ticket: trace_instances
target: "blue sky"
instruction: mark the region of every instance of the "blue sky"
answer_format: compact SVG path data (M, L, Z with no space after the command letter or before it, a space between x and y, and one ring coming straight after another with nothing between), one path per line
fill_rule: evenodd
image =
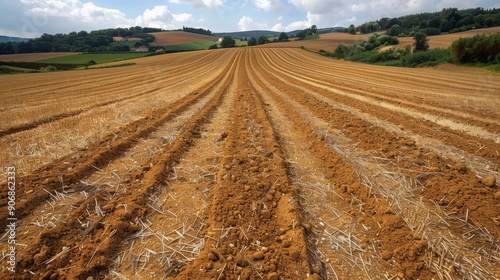
M31 38L46 33L52 34L83 30L87 31L115 27L146 26L167 29L177 29L183 26L207 28L215 32L240 31L262 29L278 31L288 31L305 28L315 24L320 28L324 27L357 25L384 17L395 17L413 13L430 12L450 7L465 8L483 7L487 9L500 6L497 0L363 0L353 2L346 0L245 0L241 1L227 0L155 0L151 1L131 0L0 0L0 35L4 35Z

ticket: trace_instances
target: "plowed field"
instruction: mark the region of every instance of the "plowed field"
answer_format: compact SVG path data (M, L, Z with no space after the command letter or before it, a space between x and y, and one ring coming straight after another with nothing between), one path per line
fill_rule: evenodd
M336 61L299 49L245 48L148 57L136 60L136 66L66 72L1 76L0 164L4 167L0 200L0 228L5 231L0 240L2 255L0 279L496 279L500 278L500 76L482 71L390 68ZM16 168L15 212L8 213L7 169L10 165ZM15 226L15 263L10 265L11 239L13 217Z

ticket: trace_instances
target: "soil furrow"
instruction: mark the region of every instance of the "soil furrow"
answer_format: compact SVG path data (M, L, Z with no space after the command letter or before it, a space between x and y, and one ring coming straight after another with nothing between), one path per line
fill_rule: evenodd
M0 116L7 116L0 127L0 165L12 166L0 182L6 186L15 177L15 191L0 191L0 226L4 227L0 248L4 252L0 268L1 279L249 279L500 279L500 149L499 76L451 65L426 69L382 67L333 60L299 49L251 47L164 55L138 59L129 67L2 76ZM14 231L8 223L13 215L16 219Z
M302 149L310 153L310 158L319 158L321 163L310 168L314 170L320 170L328 185L323 187L318 196L304 198L305 202L311 204L307 209L316 215L312 230L316 232L319 249L329 256L323 256L323 260L329 259L331 267L328 271L331 278L340 275L342 279L363 279L367 277L381 278L389 271L394 276L401 274L406 278L430 277L432 273L425 267L427 244L423 242L412 238L413 234L410 228L395 217L394 211L389 211L391 203L383 198L371 192L372 186L366 184L361 178L354 175L358 172L349 164L345 163L344 156L331 149L321 131L306 118L295 111L301 105L285 102L284 93L289 91L287 85L265 80L261 74L256 74L270 90L265 91L272 97L270 104L277 105L269 107L279 111L273 114L279 118L280 112L286 112L293 130L297 130L297 134L302 133L306 139L303 143L309 143ZM356 232L362 232L365 228L364 235L358 236L353 232L356 227ZM321 209L315 209L315 204L322 202ZM308 167L306 163L297 165L301 168ZM343 238L348 238L349 242L342 243ZM345 256L339 260L333 261L340 256ZM298 169L298 174L305 174ZM383 269L377 266L383 264ZM304 187L301 191L307 191Z
M222 73L206 85L204 85L197 91L163 108L155 109L146 117L131 123L119 131L110 133L102 136L99 142L90 144L86 150L80 151L75 154L71 154L55 161L41 168L32 175L29 175L18 180L18 191L25 193L24 200L17 203L17 210L19 214L19 218L29 214L33 207L44 201L48 198L48 194L42 191L42 187L49 190L58 189L68 182L73 182L87 176L93 172L98 168L105 166L111 160L118 157L135 144L138 139L152 133L158 125L172 118L178 113L187 109L194 104L209 91L218 84L226 73ZM7 196L3 193L1 199L0 207L7 205ZM0 216L0 225L5 225L7 219L1 219L8 214L4 212ZM28 193L31 188L32 192Z
M408 116L403 116L381 109L376 105L372 103L368 103L362 100L354 100L347 95L343 94L336 94L337 90L311 85L314 91L323 95L334 101L338 101L344 104L355 108L371 115L376 115L383 120L389 120L394 123L396 123L403 128L419 134L428 135L433 138L446 140L446 142L455 145L456 147L464 150L471 154L475 154L487 158L497 164L500 145L491 140L487 140L442 127L430 121L421 120L416 117L414 122L408 122ZM276 71L271 74L281 80L294 85L299 88L306 88L303 83L292 74L278 74ZM271 68L272 61L268 59Z
M493 193L479 183L479 179L474 179L476 175L466 170L457 172L455 170L464 170L451 160L446 163L441 163L441 165L449 166L449 168L441 168L437 174L429 172L424 169L414 167L430 164L430 162L423 164L414 164L419 158L411 159L411 154L428 154L434 159L435 155L431 152L420 149L416 149L415 153L410 152L414 144L408 146L408 142L403 145L408 147L398 148L405 156L391 161L396 166L402 166L395 170L381 171L375 174L367 171L373 169L373 167L368 168L364 167L365 178L372 178L377 181L376 174L396 174L401 173L401 179L395 177L384 184L389 185L390 181L397 182L411 182L413 180L429 187L416 189L416 186L411 187L414 183L410 184L408 189L416 195L421 195L426 198L439 197L445 196L438 203L448 209L442 209L439 207L432 213L452 212L456 212L451 217L446 214L446 226L440 225L441 234L432 231L433 228L426 227L426 236L432 243L434 252L446 260L445 263L450 263L450 256L442 254L442 248L450 248L440 242L443 240L437 238L447 235L446 240L460 240L459 236L450 233L450 229L454 232L459 231L464 233L470 230L469 226L465 223L467 229L463 228L463 221L460 216L465 217L467 206L467 216L472 215L468 209L476 209L474 202L455 195L453 191L449 190L445 190L442 179L438 182L430 180L426 174L434 174L429 177L445 175L447 173L454 177L458 174L463 174L463 177L468 179L456 181L462 183L459 187L462 191L466 190L467 195L481 196L481 201L485 201L485 208L475 212L474 222L480 228L484 226L494 235L493 240L489 233L477 236L477 239L470 242L459 241L466 247L472 250L481 244L487 247L491 247L493 251L481 251L479 255L469 254L457 247L451 255L455 254L455 262L458 255L460 260L453 266L456 271L460 273L465 277L472 277L474 268L468 265L465 259L474 259L478 260L484 257L489 258L496 255L498 250L495 239L498 238L495 224L495 220L499 213L495 206L495 200ZM380 149L380 143L387 141L381 139L391 139L394 144L399 139L389 136L382 137L383 133L372 128L368 129L364 129L362 134L351 132L356 129L360 123L351 116L342 118L340 113L331 110L332 107L326 106L307 95L301 97L295 92L293 96L289 96L308 107L311 113L328 121L319 126L317 130L330 129L329 127L338 127L330 133L332 139L338 139L333 141L341 141L338 135L345 134L354 141L358 142L357 146L370 150L377 151ZM490 277L496 274L495 269L486 266L475 276L484 277ZM418 207L412 213L409 203L407 207L398 206L398 208L416 215L419 213ZM354 146L354 142L350 144L342 145L338 149L341 151L348 152L347 147ZM435 227L439 224L441 217L436 216L437 220L429 223ZM387 190L383 190L388 198L394 199L394 195L388 195ZM380 163L386 164L392 160L385 158ZM361 138L368 137L374 141L361 140ZM409 223L413 230L419 228L411 223ZM415 220L408 216L404 219L408 220L415 222ZM361 160L362 156L353 156L353 158ZM436 194L436 189L444 193L440 195ZM453 241L449 241L448 245L457 243ZM430 204L429 210L435 205ZM383 181L378 185L384 185ZM293 106L299 107L298 103ZM363 127L369 128L368 124ZM342 123L349 123L347 126ZM272 84L277 84L273 80ZM376 160L378 155L374 155ZM417 206L422 204L417 202ZM453 206L453 210L448 210ZM348 121L339 121L343 119ZM440 161L446 161L439 158ZM399 201L397 205L402 204ZM406 196L411 197L408 193ZM424 227L420 230L424 231ZM369 180L366 182L373 182Z
M218 170L223 156L224 133L230 125L232 108L234 102L237 83L237 76L233 74L230 86L221 104L214 114L211 121L204 127L200 138L195 139L193 146L185 156L173 167L174 171L169 177L167 185L156 196L152 196L150 200L150 207L156 209L149 215L140 219L141 230L125 241L108 275L113 279L133 278L150 279L164 278L177 275L180 268L196 258L203 248L205 241L205 234L203 228L210 197L210 192L216 183Z
M483 201L488 201L488 210L484 209L475 212L481 216L476 217L482 226L486 226L495 236L500 236L496 229L497 227L494 220L499 214L499 210L495 206L494 191L484 186L476 175L465 167L463 163L445 159L438 156L427 149L416 147L415 142L407 137L396 136L379 127L375 127L365 121L361 120L349 113L336 109L304 92L300 91L288 96L306 106L317 116L329 122L332 121L330 125L340 130L361 148L373 151L377 156L388 159L403 169L412 177L420 178L419 182L423 185L428 185L432 183L431 187L426 188L429 197L448 197L441 202L443 206L458 199L459 193L467 193L468 199L460 199L461 203L457 204L460 213L465 215L466 209L478 209L474 207L470 207L474 202L469 199L481 195ZM454 189L450 189L451 185L455 185Z
M106 166L92 174L88 177L64 187L62 191L53 191L48 202L40 205L33 210L32 214L19 221L17 226L18 230L16 237L18 243L32 244L40 234L63 223L73 223L73 221L68 221L67 218L75 208L83 204L98 200L102 202L102 197L123 196L135 191L133 182L140 179L143 173L150 169L152 159L158 154L162 153L171 146L181 131L191 118L203 109L213 97L214 93L204 96L191 110L183 112L170 121L163 124L152 134L137 141L137 145L134 146L122 156L112 161ZM91 225L96 219L89 218L79 219L80 227L88 231L82 239L84 240L90 231ZM22 259L26 258L26 254L30 255L31 247L21 247L17 252L17 256ZM95 196L98 193L107 195L101 196Z
M386 102L377 97L366 96L366 92L364 95L355 94L339 89L339 86L335 85L332 86L331 83L321 81L316 78L309 77L301 72L294 72L279 66L271 60L269 60L272 65L278 69L280 73L303 83L322 89L326 90L336 95L339 95L370 104L377 107L381 110L387 109L397 113L406 115L408 117L417 118L432 122L449 129L469 134L470 136L484 138L482 139L490 140L497 144L500 144L500 136L495 130L495 133L489 132L481 126L477 126L466 123L461 123L454 119L442 117L442 114L438 115L433 115L428 113L424 113L404 107Z
M227 133L221 169L217 177L217 185L212 191L212 198L207 221L207 239L204 249L195 261L187 267L183 268L177 278L182 279L211 278L224 277L228 279L252 279L265 277L269 279L290 278L306 278L310 271L304 232L299 215L300 207L297 202L298 198L297 188L289 182L280 148L265 112L249 81L244 69L240 66L236 71L238 82L231 127ZM239 60L239 65L244 65L251 55L246 50L244 60Z
M37 101L30 97L30 102L37 105L30 108L40 107L44 114L48 113L53 115L46 116L41 119L37 119L41 116L34 115L35 121L26 123L14 124L10 127L6 127L0 131L0 137L6 135L33 128L46 123L56 121L63 118L74 116L100 106L104 106L118 102L139 97L143 99L150 94L157 93L160 89L164 91L175 86L180 86L184 84L188 84L210 69L213 69L213 65L209 64L200 67L195 71L189 70L192 68L187 68L183 71L175 73L174 77L155 77L160 70L156 69L152 69L151 78L148 82L148 90L143 90L144 86L142 83L130 84L126 82L129 78L129 74L120 76L114 74L113 79L109 81L105 80L101 82L93 80L89 85L81 84L70 84L64 88L50 89L47 91L61 102L71 101L70 106L78 105L76 110L65 108L53 108L57 110L65 110L61 114L56 111L47 111L43 104L54 100L47 100L46 94L40 93L40 96L45 97L44 100ZM90 92L82 96L78 94L78 89ZM65 89L65 95L60 95L54 92ZM117 98L118 93L127 93L125 97ZM221 60L218 65L214 65L217 67L225 61ZM18 104L11 100L8 104ZM5 114L12 114L12 111L6 111ZM138 94L128 94L140 91ZM123 76L123 80L118 79ZM105 96L101 92L106 92ZM110 96L107 101L106 96ZM86 107L81 108L82 104ZM104 100L103 103L98 101ZM27 118L26 121L31 121Z
M215 95L211 101L185 125L179 136L165 152L155 155L151 162L150 167L133 182L129 182L130 188L137 190L126 195L114 196L107 199L98 194L88 199L86 203L82 204L66 218L67 222L45 232L38 237L37 246L31 250L32 259L27 258L20 262L18 266L32 272L39 273L40 278L51 277L67 277L71 279L84 279L88 277L101 278L111 263L110 258L114 256L121 246L122 241L140 229L134 220L144 216L152 210L145 207L148 203L149 196L154 193L155 189L162 185L172 171L172 166L189 150L193 143L193 138L199 137L201 127L208 122L226 92L226 87L230 80L226 74L220 80L216 79L217 85L213 88ZM84 236L84 240L76 238L80 224L77 220L81 220L89 213L89 209L95 209L95 215L88 217L96 224ZM50 267L44 267L48 260L57 256L60 252L64 252L63 256L59 259L56 266ZM24 279L28 274L21 274L19 279ZM234 67L234 61L227 66ZM43 267L43 272L37 272ZM67 273L67 267L72 268ZM226 71L231 72L230 67Z

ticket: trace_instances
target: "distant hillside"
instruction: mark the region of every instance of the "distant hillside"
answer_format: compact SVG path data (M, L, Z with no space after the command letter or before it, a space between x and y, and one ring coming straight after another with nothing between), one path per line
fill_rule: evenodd
M265 36L269 38L276 37L278 37L281 32L270 31L264 30L254 30L252 31L247 31L231 32L227 32L215 33L214 35L219 37L230 36L234 38L249 38L254 37L252 38L257 38L261 36Z
M500 26L500 9L496 8L490 9L478 8L466 9L460 10L456 8L448 8L440 11L429 13L412 14L395 18L382 18L376 21L368 22L361 25L356 28L353 24L349 28L349 32L354 35L356 32L365 33L369 33L376 32L380 30L387 30L387 35L403 37L411 36L412 32L422 32L429 36L438 35L442 33L453 33L482 28Z
M176 45L194 42L201 41L210 40L216 42L218 39L218 37L187 32L181 31L163 31L165 32L160 32L148 33L155 37L155 41L151 44L159 46L167 46Z
M269 38L279 37L281 32L272 31L264 30L254 30L252 31L228 32L224 32L214 33L214 35L219 37L230 36L234 38L257 38L263 35ZM319 28L316 33L318 34L322 34L335 32L339 32L346 33L348 28L342 27L328 27L326 28ZM301 30L294 30L292 31L285 32L289 37L294 36Z
M17 37L13 37L0 35L0 42L25 42L29 40L29 39Z

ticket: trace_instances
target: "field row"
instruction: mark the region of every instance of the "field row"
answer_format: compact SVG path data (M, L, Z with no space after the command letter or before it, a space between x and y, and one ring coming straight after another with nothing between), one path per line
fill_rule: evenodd
M267 49L251 48L142 58L133 67L75 72L25 75L19 80L9 80L0 95L6 105L0 114L16 116L1 126L1 164L19 166L16 213L18 220L18 257L16 279L84 278L155 279L159 277L231 279L422 279L439 278L488 279L500 277L500 216L498 184L500 139L499 114L500 77L485 72L387 68L335 61L298 49ZM0 212L0 226L6 228L7 212ZM0 208L5 210L8 196L2 192ZM4 279L11 273L4 268L0 273ZM37 113L17 114L27 108Z

